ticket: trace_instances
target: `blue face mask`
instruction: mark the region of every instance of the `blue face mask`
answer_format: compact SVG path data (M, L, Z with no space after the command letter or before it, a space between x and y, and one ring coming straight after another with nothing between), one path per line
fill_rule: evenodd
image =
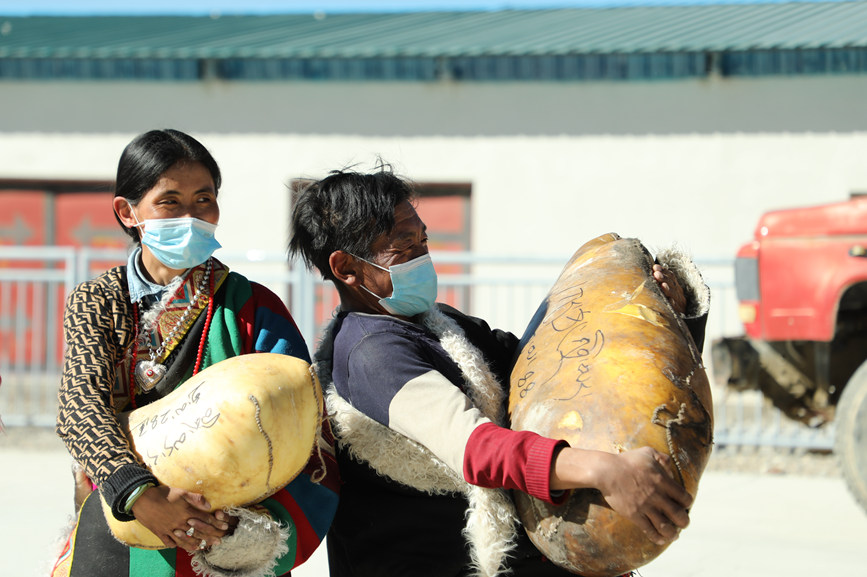
M215 238L216 225L191 217L160 219L147 219L143 222L139 222L133 211L138 227L144 227L141 241L162 264L173 269L187 269L198 265L206 261L221 245Z
M392 295L386 298L380 297L362 285L361 288L379 299L379 304L387 311L397 316L411 317L429 310L435 302L437 294L437 276L429 254L425 254L410 261L385 268L375 263L356 257L390 274L393 289Z

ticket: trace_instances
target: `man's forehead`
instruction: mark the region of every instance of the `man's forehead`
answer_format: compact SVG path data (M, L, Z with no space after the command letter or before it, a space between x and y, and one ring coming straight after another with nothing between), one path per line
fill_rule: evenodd
M426 225L421 220L413 206L409 202L405 201L395 206L395 224L392 230L388 236L393 238L412 234L416 232L418 228L426 229Z
M385 249L394 243L406 238L414 238L418 233L419 227L424 232L427 227L420 218L412 205L408 201L404 201L395 206L394 221L394 225L391 231L381 236L373 242L371 248L375 251Z
M409 201L405 200L397 204L394 208L394 214L395 224L405 220L417 217L417 213L413 205Z

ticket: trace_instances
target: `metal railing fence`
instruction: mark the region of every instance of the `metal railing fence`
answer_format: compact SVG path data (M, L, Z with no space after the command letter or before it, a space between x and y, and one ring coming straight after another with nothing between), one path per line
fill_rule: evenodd
M126 262L126 251L62 247L0 247L0 417L7 426L53 426L56 409L56 395L62 364L62 317L66 294L78 283L96 276L105 269ZM490 325L520 335L570 256L506 258L464 253L441 252L432 254L438 270L440 291L437 299L487 321ZM715 440L717 445L770 446L789 448L828 449L833 448L833 425L814 430L787 419L756 392L733 393L713 385L715 409ZM286 302L312 351L339 300L333 286L301 266L290 267L284 253L255 251L234 253L220 251L217 256L234 270L269 287ZM733 261L716 259L695 259L712 291L712 305L707 328L705 363L711 376L709 345L715 337L741 333L733 284Z

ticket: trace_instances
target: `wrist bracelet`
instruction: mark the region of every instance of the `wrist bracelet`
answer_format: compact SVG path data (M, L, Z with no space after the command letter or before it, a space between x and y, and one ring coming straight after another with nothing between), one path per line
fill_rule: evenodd
M148 489L155 486L155 483L147 482L137 487L129 496L126 501L123 511L125 513L129 513L137 499Z

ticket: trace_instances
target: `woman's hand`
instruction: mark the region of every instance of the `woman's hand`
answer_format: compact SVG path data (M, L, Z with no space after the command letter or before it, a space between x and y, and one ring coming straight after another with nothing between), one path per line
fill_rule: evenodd
M663 293L670 301L675 311L679 314L684 314L686 310L686 298L683 290L674 273L670 270L658 264L654 264L652 268L652 276L659 286Z
M680 484L673 480L669 467L670 458L649 447L645 447L618 454L569 448L557 452L551 471L550 489L597 488L614 511L636 523L650 540L659 545L663 545L677 538L680 530L688 526L689 522L688 510L694 500Z
M211 507L203 495L180 489L162 486L148 488L136 501L131 510L136 519L159 538L166 547L179 547L191 553L195 551L219 544L221 539L237 524L237 519L219 511L214 514L210 513Z

